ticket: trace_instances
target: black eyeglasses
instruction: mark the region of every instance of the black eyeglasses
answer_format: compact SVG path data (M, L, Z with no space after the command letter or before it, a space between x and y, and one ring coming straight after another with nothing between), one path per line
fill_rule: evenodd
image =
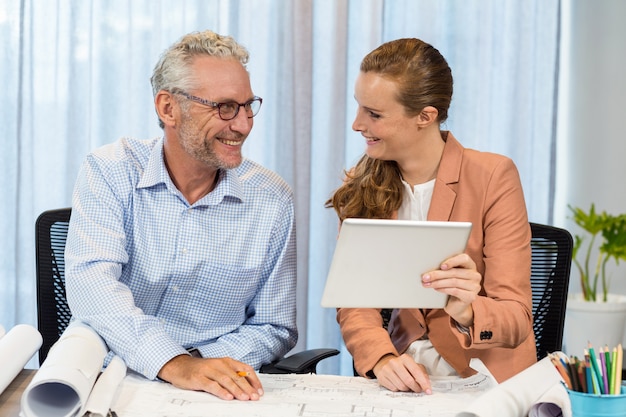
M180 91L177 92L177 93L195 102L208 107L217 108L220 119L225 120L225 121L234 119L238 114L240 108L243 107L248 118L252 118L258 114L262 103L262 98L255 96L250 100L244 103L230 102L221 102L223 103L214 102Z

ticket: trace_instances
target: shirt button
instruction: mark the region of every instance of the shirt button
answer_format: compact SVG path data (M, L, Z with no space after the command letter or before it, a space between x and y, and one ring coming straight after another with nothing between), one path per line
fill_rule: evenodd
M172 288L173 291L177 292L179 291L179 287L176 285L175 284Z
M188 253L187 252L187 248L184 248L180 251L184 254Z

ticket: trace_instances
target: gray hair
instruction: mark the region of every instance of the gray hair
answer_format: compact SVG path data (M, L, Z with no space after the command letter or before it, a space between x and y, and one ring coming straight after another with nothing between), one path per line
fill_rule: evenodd
M186 91L194 87L197 80L193 78L190 65L196 56L210 56L237 59L245 68L249 58L247 49L235 41L233 37L220 35L208 30L201 32L194 32L187 34L163 52L153 71L150 79L154 98L161 89L169 92ZM163 124L159 119L159 125L163 128Z

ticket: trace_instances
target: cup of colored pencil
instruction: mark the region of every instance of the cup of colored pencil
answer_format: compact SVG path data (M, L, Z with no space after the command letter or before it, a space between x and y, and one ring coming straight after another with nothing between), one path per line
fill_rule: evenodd
M605 416L626 416L626 388L622 385L623 351L621 344L611 349L607 346L599 348L597 352L589 342L581 358L574 356L567 356L562 353L552 353L548 356L560 374L566 386L571 403L573 417L582 416L586 417Z

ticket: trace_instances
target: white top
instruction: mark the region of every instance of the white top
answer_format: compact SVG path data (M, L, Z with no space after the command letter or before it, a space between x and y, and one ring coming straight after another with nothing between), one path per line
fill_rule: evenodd
M402 203L398 211L398 219L403 220L416 220L423 221L427 220L427 216L431 201L435 183L435 178L425 183L414 185L412 189L410 184L402 180L405 190ZM425 366L429 375L449 376L453 375L457 375L455 370L442 358L434 348L428 339L416 340L411 344L405 353L413 357L415 361Z
M405 220L416 220L423 221L427 220L427 216L431 201L435 183L435 178L425 183L414 185L412 190L410 185L405 181L401 180L405 188L405 193L403 193L403 200L401 206L398 211L398 219Z

